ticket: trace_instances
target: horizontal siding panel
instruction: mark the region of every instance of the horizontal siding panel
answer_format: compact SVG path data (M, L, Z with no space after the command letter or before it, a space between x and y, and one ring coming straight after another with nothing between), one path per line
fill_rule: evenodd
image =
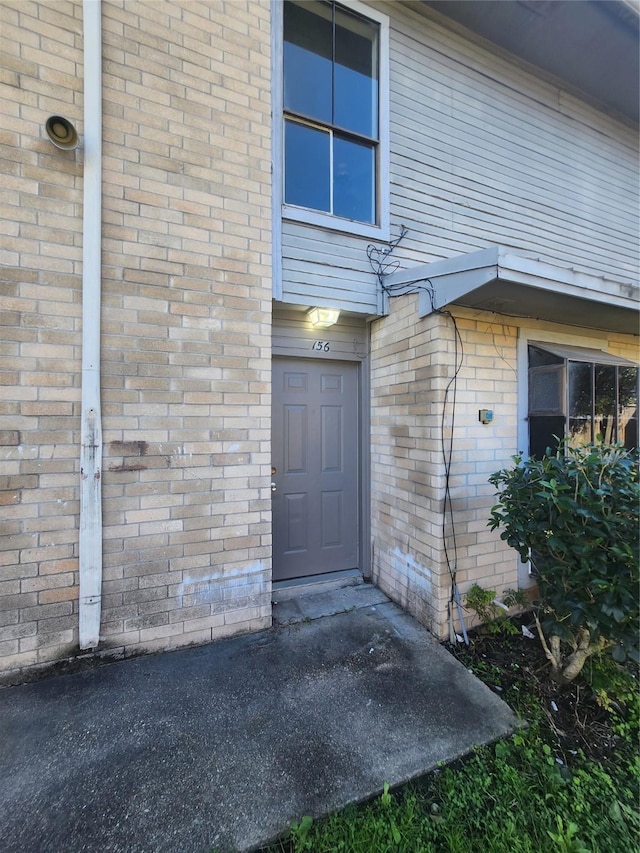
M446 110L441 108L441 100L432 101L430 97L433 70L423 55L419 59L423 79L416 92L417 83L413 76L404 76L402 63L406 61L406 47L397 53L392 82L392 114L399 115L403 120L393 128L402 134L405 128L422 130L418 117L431 117L432 121L425 124L429 129L426 141L439 140L441 129L453 124L456 131L480 135L488 134L494 149L502 151L506 134L510 134L517 152L528 145L530 154L549 161L586 160L587 166L602 166L604 161L613 172L614 181L621 165L620 176L624 175L635 162L634 149L605 134L611 120L599 115L601 127L588 128L538 104L520 103L501 81L494 81L492 87L482 78L451 76L445 78L450 88L450 95ZM620 188L625 190L626 184L620 183ZM496 149L498 139L501 146ZM407 118L412 120L404 124Z
M393 189L397 195L396 203L397 213L402 209L412 210L417 214L433 201L433 207L443 210L442 220L446 210L447 218L452 222L452 207L459 211L467 207L469 215L475 218L483 212L490 218L501 216L505 221L505 227L510 227L510 221L517 219L520 208L513 200L513 194L507 186L494 183L472 183L463 176L453 188L449 180L446 187L439 181L433 181L428 200L419 188L408 190L403 186L401 173L400 181ZM585 235L583 219L579 215L571 213L563 215L556 208L545 206L543 200L528 199L529 223L541 232L547 231L558 239L559 232L567 231L573 234L577 245L584 243L584 247L611 260L612 245L617 245L621 258L632 257L638 239L629 221L611 222L602 217L601 227L597 235ZM409 176L413 170L408 167L398 171ZM486 188L489 184L493 190L491 197L487 197ZM441 190L436 190L437 198L430 193L439 185ZM438 200L446 190L450 196ZM424 219L425 225L429 224L429 214Z
M532 66L503 54L502 49L492 47L488 50L481 44L468 39L434 20L429 20L430 9L426 16L399 4L388 6L386 12L392 16L392 54L398 43L414 44L414 48L400 50L395 58L400 63L412 63L420 80L424 53L435 55L435 67L446 70L445 80L454 80L461 73L470 79L480 81L487 79L490 91L497 80L529 108L531 102L545 106L556 112L564 105L573 119L582 121L589 130L610 120L594 107L561 88L560 84L538 76ZM633 155L637 148L637 132L635 128L616 122L615 144L625 144Z
M327 251L326 233L318 230L313 234L290 233L286 227L283 231L283 245L293 252L305 251L304 259L342 268L346 266L350 269L357 270L370 270L369 262L366 253L366 243L362 241L353 242L347 246L331 241L331 252Z
M629 185L629 178L637 175L635 158L615 156L615 152L598 152L603 145L598 137L590 151L584 153L584 141L580 147L578 136L574 136L574 144L548 152L542 146L544 135L538 125L523 122L513 130L517 119L512 116L512 126L507 125L506 117L497 112L492 115L483 115L472 102L459 107L456 118L433 112L423 123L415 123L415 113L408 99L402 104L396 104L394 111L394 126L401 129L394 134L394 144L410 142L419 160L434 153L444 164L455 162L458 152L463 152L466 158L478 157L504 169L511 167L517 174L526 166L532 168L548 186L553 176L560 175L567 187L574 187L581 191L585 185L600 190L605 202L610 206L612 196L630 204L634 199L633 185Z
M352 270L342 270L339 268L320 263L312 263L307 260L302 261L295 259L288 259L285 267L288 271L301 277L306 276L309 280L314 279L320 282L328 279L334 282L349 281L355 283L359 286L365 288L372 283L373 271L363 272Z
M322 358L361 360L368 355L369 328L367 323L357 318L342 315L336 325L324 330L317 330L312 327L303 311L288 310L278 306L274 309L272 332L272 350L275 355L295 355ZM318 339L329 344L329 351L313 349L313 345Z
M566 91L560 89L558 95L558 107L561 113L590 127L594 125L594 114L597 118L599 113L577 97ZM621 122L618 137L615 141L616 145L627 147L627 153L633 156L637 146L637 129Z
M394 134L393 152L397 145L410 145L417 160L423 160L424 156L435 157L445 165L455 162L461 151L466 159L484 159L496 169L498 155L500 168L506 170L510 167L517 174L521 173L524 165L537 167L541 180L552 187L551 177L559 174L564 184L583 192L585 187L592 187L601 194L606 206L613 207L612 198L618 198L627 203L634 203L634 191L628 180L638 174L634 158L615 157L613 152L604 152L599 156L595 145L588 151L578 145L578 136L574 137L575 143L563 149L556 147L552 153L546 153L542 147L543 133L538 125L522 123L514 134L515 116L511 128L500 114L484 115L471 103L459 108L455 118L432 112L420 123L416 123L416 114L411 101L405 98L403 102L395 105L393 116L395 127L403 129ZM496 147L496 134L500 140L500 148Z
M528 198L527 217L520 216L521 207L513 202L514 193L506 186L493 185L491 195L487 196L487 184L474 184L462 175L454 187L450 178L432 179L431 185L421 188L414 183L410 191L401 181L391 189L394 194L394 215L407 226L410 216L431 242L434 237L434 226L446 227L446 223L463 223L466 219L477 224L477 230L469 229L469 236L476 235L474 249L488 245L487 230L496 221L502 223L494 241L524 248L531 237L536 238L535 249L542 254L549 254L558 261L576 261L587 267L589 258L609 274L615 273L615 268L634 271L637 236L633 232L633 222L631 218L620 224L607 222L602 216L600 228L594 231L585 227L583 219L571 213L564 214L556 208L544 207L543 198L538 203ZM406 172L415 176L415 169L406 168Z
M316 305L336 307L344 311L351 311L368 315L376 312L377 302L375 294L371 293L368 300L362 295L358 295L354 288L340 287L336 284L330 287L327 281L310 280L306 282L301 282L297 290L293 287L285 300L293 304L306 306L310 307Z
M457 168L445 173L440 170L427 170L421 163L411 160L408 153L399 157L393 169L393 187L396 191L398 204L404 198L425 205L433 198L435 206L439 206L439 200L448 204L454 202L462 204L471 199L493 210L499 203L514 213L520 212L525 191L529 213L534 217L538 214L546 217L559 215L562 222L569 221L584 229L585 215L578 209L560 210L561 195L554 193L545 194L528 187L524 179L512 180L493 169L476 167L472 174ZM617 240L631 252L638 238L633 219L620 213L591 202L589 206L594 215L600 215L597 240L602 240L608 249ZM420 183L428 183L428 192Z
M407 237L406 249L414 249L409 257L399 248L396 257L401 267L405 268L437 259L446 258L499 244L513 247L534 259L550 262L560 267L569 267L586 273L599 274L611 278L611 256L604 254L599 261L595 254L590 262L585 260L585 252L578 247L569 252L561 224L558 232L534 230L524 225L519 229L512 225L509 239L505 239L504 222L496 217L494 222L489 215L470 211L463 219L459 213L454 213L449 228L431 227L427 235L412 231ZM617 265L615 278L625 281L635 281L635 268L633 262L621 259ZM419 242L419 237L428 237L430 244L436 243L440 251L430 253L425 258L419 257L422 246ZM400 217L404 225L411 228L410 217L406 215ZM552 251L557 248L556 257Z
M539 82L530 76L529 98L513 90L513 80L524 73L515 68L508 81L494 80L465 63L453 68L451 56L439 56L435 67L430 35L421 41L401 26L394 29L392 88L393 141L392 178L392 214L403 222L408 213L416 218L422 202L429 211L428 218L448 217L461 236L474 240L469 250L497 242L532 250L540 257L590 270L594 267L609 275L634 271L637 241L637 158L629 155L631 137L630 131L586 106L583 115L590 117L596 126L590 128L560 114L552 100L530 99ZM430 99L431 87L438 89L438 98ZM430 229L427 239L432 251L433 233ZM546 83L539 83L540 90L550 93ZM469 53L478 55L478 49L469 44ZM445 97L448 83L451 97Z
M317 301L321 304L329 303L344 310L367 314L375 313L377 304L377 281L366 254L367 240L333 233L329 236L321 229L288 222L283 222L282 244L283 248L282 278L283 282L283 300L297 304L310 305Z
M341 271L335 267L327 267L323 264L313 264L306 261L289 260L283 265L286 271L300 281L304 281L309 286L316 284L321 287L323 283L337 292L341 290L346 291L355 286L361 292L366 293L367 288L375 289L374 274L372 270L367 273L356 273L352 270Z

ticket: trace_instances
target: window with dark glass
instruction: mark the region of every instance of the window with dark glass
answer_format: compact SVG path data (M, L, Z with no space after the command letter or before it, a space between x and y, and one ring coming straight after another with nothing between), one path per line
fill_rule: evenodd
M333 3L321 0L284 0L284 203L360 222L374 224L377 217L377 201L376 178L379 140L378 83L379 25Z
M639 371L636 366L603 352L551 345L529 345L529 453L541 457L548 448L556 449L559 440L567 438L570 444L577 445L597 441L608 443L620 442L629 449L638 447L638 391Z

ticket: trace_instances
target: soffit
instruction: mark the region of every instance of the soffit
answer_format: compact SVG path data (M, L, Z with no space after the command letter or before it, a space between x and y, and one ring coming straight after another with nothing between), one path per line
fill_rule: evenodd
M587 274L526 257L500 246L494 246L480 251L392 273L385 278L385 287L393 287L396 293L420 290L419 316L425 316L452 304L511 316L543 320L582 327L635 335L640 333L640 288L631 281L614 280Z
M639 116L639 59L640 7L637 0L423 0L424 5L518 57L567 83L572 88L585 94L603 109L623 116L637 124Z

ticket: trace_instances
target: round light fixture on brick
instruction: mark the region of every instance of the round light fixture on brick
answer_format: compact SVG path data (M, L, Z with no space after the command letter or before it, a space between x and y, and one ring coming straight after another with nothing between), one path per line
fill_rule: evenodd
M57 147L66 150L74 149L78 144L78 135L76 130L72 123L62 116L52 116L47 119L45 127L48 136L52 143Z

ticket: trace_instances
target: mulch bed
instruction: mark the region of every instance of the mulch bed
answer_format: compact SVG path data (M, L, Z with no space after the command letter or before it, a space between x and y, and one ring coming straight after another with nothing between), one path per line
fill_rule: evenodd
M550 667L532 621L526 615L516 620L519 634L489 634L479 630L470 632L470 646L458 644L454 647L447 645L449 651L515 709L527 706L526 696L537 697L544 714L546 723L555 740L556 754L562 756L566 764L572 764L572 757L580 751L588 758L598 761L614 761L618 738L610 728L610 714L598 705L591 689L582 677L567 685L559 686L549 678ZM527 638L520 630L522 622L535 635L534 639Z

